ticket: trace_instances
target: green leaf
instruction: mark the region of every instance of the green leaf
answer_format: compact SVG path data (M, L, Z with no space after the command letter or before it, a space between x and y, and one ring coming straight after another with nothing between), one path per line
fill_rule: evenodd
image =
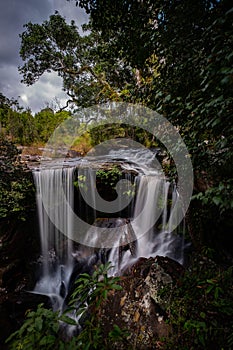
M206 293L208 294L213 290L214 286L213 285L209 285L211 286L208 286L207 290L206 288Z
M11 340L17 336L19 331L17 331L13 333L6 339L5 343L9 343L11 341L13 341Z
M218 207L222 202L222 201L221 197L215 196L213 197L213 201Z
M104 299L107 299L108 293L108 291L106 290L104 290L103 295Z
M44 337L40 340L39 344L40 346L43 345L55 344L56 340L56 338L54 336L50 335Z
M73 319L63 314L59 319L64 322L70 325L77 325L77 322Z
M43 322L42 318L37 317L35 320L35 329L39 332L42 330Z
M123 289L120 285L114 284L110 286L112 287L110 288L117 290L122 290Z

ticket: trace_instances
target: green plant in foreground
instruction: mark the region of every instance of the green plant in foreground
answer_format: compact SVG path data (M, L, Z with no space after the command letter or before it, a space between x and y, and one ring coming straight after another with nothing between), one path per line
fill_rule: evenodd
M128 336L128 332L121 330L116 324L109 333L107 339L103 339L101 326L99 318L99 312L101 304L108 299L108 293L114 290L121 290L122 288L118 283L120 279L117 277L108 277L108 271L112 268L111 263L107 263L107 264L99 266L91 276L85 273L80 276L76 283L76 288L72 295L71 307L75 309L77 314L90 313L90 317L86 321L84 329L80 334L78 338L80 349L107 349L110 342L117 341L121 341ZM76 306L78 300L78 308Z
M73 349L72 347L76 340L74 339L69 345L64 343L58 336L59 328L59 316L58 312L53 312L52 310L44 308L42 303L38 306L36 311L28 311L26 315L26 319L20 329L13 333L6 341L9 346L9 350L17 350L24 349L22 350L43 349L60 349L58 350L67 349Z
M87 183L86 182L87 180L85 175L78 175L77 179L78 180L74 181L74 186L77 188L81 188L86 192L88 189Z
M111 262L104 265L102 264L96 269L92 275L85 273L81 274L79 279L76 282L76 286L75 290L72 295L72 300L71 304L75 305L77 298L82 305L81 310L79 305L78 311L79 313L91 306L99 307L102 302L107 299L108 292L112 290L121 290L122 288L118 283L120 279L119 277L108 277L108 272L112 267Z
M124 341L129 333L120 329L117 325L113 325L113 329L108 333L108 337L104 340L102 329L99 320L99 315L100 305L107 299L109 291L118 290L122 288L118 283L119 277L108 277L107 274L112 265L108 263L105 265L101 265L94 271L93 275L81 274L76 283L76 287L73 293L69 309L61 315L57 312L44 308L42 304L38 305L37 310L33 311L29 310L26 315L26 319L20 329L13 333L6 341L10 350L32 349L45 350L49 349L68 350L78 349L82 350L93 349L108 349L110 344L120 341ZM91 316L85 316L87 319L84 327L81 333L67 341L63 340L60 335L61 326L61 322L72 325L77 325L76 321L68 316L72 310L79 314L89 313Z

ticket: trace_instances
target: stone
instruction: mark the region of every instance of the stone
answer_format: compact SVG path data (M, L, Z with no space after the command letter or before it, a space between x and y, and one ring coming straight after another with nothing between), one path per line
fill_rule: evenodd
M184 269L179 263L168 258L158 256L155 258L141 258L133 265L126 270L121 278L120 283L122 290L114 290L109 296L107 301L99 312L101 325L106 337L111 330L114 324L130 332L127 340L129 348L140 349L155 349L158 342L163 338L169 337L172 328L166 322L167 316L166 309L169 304L173 287L183 273ZM114 348L118 350L125 349L125 343L118 342Z

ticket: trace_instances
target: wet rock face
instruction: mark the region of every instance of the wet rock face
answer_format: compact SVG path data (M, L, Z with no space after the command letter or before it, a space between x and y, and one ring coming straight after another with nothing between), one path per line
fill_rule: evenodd
M166 323L167 315L164 308L169 305L172 289L176 282L183 272L183 267L176 262L168 258L160 257L146 259L142 258L135 264L126 271L120 283L123 288L121 291L116 291L112 292L100 313L102 326L107 335L112 328L114 324L118 325L121 329L126 329L130 334L127 339L129 347L136 349L155 349L159 344L159 339L168 337L171 331L170 326ZM125 349L125 345L117 343L116 349Z

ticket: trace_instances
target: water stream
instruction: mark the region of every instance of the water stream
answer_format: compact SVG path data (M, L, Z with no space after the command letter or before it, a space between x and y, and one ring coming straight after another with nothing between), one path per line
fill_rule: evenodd
M73 224L69 205L73 208L74 198L73 178L74 172L74 167L66 167L68 168L43 169L43 171L36 171L33 173L37 194L36 193L41 246L41 259L42 265L40 278L35 287L35 292L47 295L51 297L55 309L61 309L63 301L68 292L67 288L73 268L73 260L72 256L73 246L73 242L65 237L61 232L53 223L57 217L60 222L64 232L72 232L73 228ZM60 198L60 189L63 188L67 201ZM46 210L43 206L46 205Z
M68 295L70 286L75 278L83 271L87 272L92 270L94 264L110 261L114 267L111 271L112 274L119 274L128 266L141 257L147 257L159 255L166 256L183 263L183 235L177 234L176 223L176 205L179 198L175 185L170 183L162 176L160 171L151 166L156 154L149 157L143 151L133 150L127 151L110 151L104 162L116 162L124 171L124 176L133 186L135 193L128 208L121 210L115 215L107 214L98 219L98 211L93 209L91 214L93 223L85 235L86 244L79 244L66 237L72 237L75 223L73 213L79 215L79 211L90 214L90 209L85 208L85 201L80 202L81 198L74 188L74 180L80 166L85 165L85 178L88 182L88 190L95 203L95 185L92 175L97 162L102 163L104 157L98 157L73 160L64 165L57 162L33 171L37 194L37 204L41 243L41 264L40 277L33 292L50 296L54 310L62 309L64 301ZM114 228L116 235L111 248L101 247L98 242L98 227L107 228ZM78 200L82 207L75 205ZM66 197L61 196L61 188ZM59 223L58 227L53 223ZM67 232L66 236L61 232Z

